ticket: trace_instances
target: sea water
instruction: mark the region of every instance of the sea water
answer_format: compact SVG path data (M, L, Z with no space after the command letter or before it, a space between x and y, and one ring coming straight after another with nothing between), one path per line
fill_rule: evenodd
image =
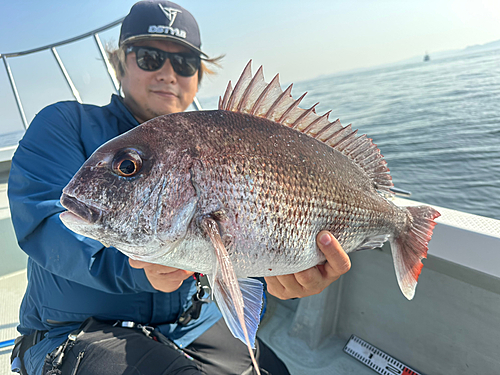
M309 92L300 107L306 108L319 101L317 112L321 114L331 109L331 120L339 118L344 125L351 123L361 134L365 133L377 144L388 163L395 186L412 192L411 199L493 218L500 219L500 49L471 54L459 54L451 57L415 63L401 63L386 67L333 75L296 83L293 92L294 97ZM22 131L0 136L0 147L15 144L22 135Z
M305 108L320 101L317 113L321 114L331 109L330 120L339 119L344 126L350 123L362 134L367 134L377 144L388 163L395 186L412 192L411 199L493 218L500 219L500 49L473 54L461 55L431 61L395 65L388 67L335 75L294 84L293 96L297 97L304 92L309 92L300 107Z

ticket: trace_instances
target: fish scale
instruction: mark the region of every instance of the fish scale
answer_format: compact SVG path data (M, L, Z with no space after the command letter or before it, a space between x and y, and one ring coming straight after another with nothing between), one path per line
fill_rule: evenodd
M245 127L246 118L230 113L225 114L224 133L229 133L232 137L219 138L223 130L214 128L210 121L214 116L209 113L193 113L190 117L202 117L191 121L204 124L204 130L197 144L199 160L194 163L192 171L192 182L197 186L202 186L200 198L201 203L195 216L202 216L222 209L228 213L228 219L219 224L223 235L228 234L234 238L235 249L233 262L239 276L265 276L296 272L325 260L315 246L315 237L319 231L326 228L332 231L346 251L350 251L365 238L394 231L392 223L393 212L387 209L385 221L376 219L381 211L362 210L358 203L363 204L366 200L358 196L352 199L353 185L349 189L340 183L338 176L353 163L341 155L336 162L336 173L324 174L324 168L303 153L299 162L296 157L291 157L288 150L282 151L283 159L269 157L270 147L261 140L268 139L286 139L298 143L298 134L289 128L272 126L264 119L253 119L252 128ZM258 272L246 258L252 256L265 258L268 268ZM377 200L378 205L389 206L388 202L372 189L372 200ZM351 185L355 184L356 176L351 174L349 178ZM366 187L364 180L356 188L360 191ZM279 137L275 133L279 131L292 133ZM229 213L238 213L238 221L234 215ZM279 256L273 256L272 252L277 252ZM321 180L315 176L322 176ZM291 256L294 262L289 261Z
M329 123L328 114L317 116L314 106L306 110L297 107L301 99L295 100L290 96L291 86L282 92L277 76L266 85L261 67L253 77L249 63L234 89L229 84L218 110L178 113L157 117L109 141L97 149L63 190L61 204L69 210L60 215L61 220L71 230L118 249L130 258L207 274L214 296L231 332L246 344L257 368L252 352L262 304L262 283L249 277L284 275L298 272L323 263L326 259L316 244L316 236L322 229L331 231L346 252L377 247L389 239L399 288L409 300L413 297L435 223L439 213L429 206L398 207L385 198L393 185L386 163L375 144L365 135L358 136L350 125L343 127L338 120ZM126 174L119 166L127 160Z

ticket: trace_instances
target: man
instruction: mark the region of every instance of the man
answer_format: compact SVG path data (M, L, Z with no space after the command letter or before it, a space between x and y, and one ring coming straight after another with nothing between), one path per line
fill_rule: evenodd
M202 76L208 70L199 57L206 55L202 52L198 24L188 11L174 3L156 0L136 3L123 22L118 50L111 54L123 92L123 97L113 96L110 104L103 107L67 102L56 103L42 110L35 118L23 138L13 159L8 192L13 222L20 247L28 254L28 287L21 306L19 331L23 335L13 351L14 366L27 374L125 374L233 374L252 373L251 361L245 345L230 334L214 302L197 305L201 310L198 318L189 311L197 289L191 272L129 259L117 250L69 231L60 221L58 214L64 210L59 202L61 191L74 174L95 149L108 140L156 116L184 111L194 99ZM266 278L268 292L282 299L307 296L318 293L350 268L349 259L329 232L318 235L318 246L325 254L328 263L297 274ZM263 374L288 374L286 367L267 346L258 340L256 346L256 357Z

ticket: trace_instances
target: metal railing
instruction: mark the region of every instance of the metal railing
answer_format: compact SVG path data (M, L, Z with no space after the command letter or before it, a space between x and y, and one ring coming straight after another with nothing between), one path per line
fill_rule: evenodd
M107 30L119 24L123 21L124 17L97 29L63 41L24 51L11 53L0 53L2 59L4 64L19 112L25 129L27 129L28 125L25 113L12 71L8 62L8 58L23 56L50 49L70 89L73 96L78 102L82 102L81 97L65 67L63 62L56 49L57 47L84 39L93 36L98 49L105 65L109 77L117 94L119 93L120 87L115 77L113 69L107 57L107 55L100 40L99 33Z
M56 48L68 44L82 40L89 37L93 37L95 43L98 49L104 65L116 93L120 95L120 85L116 78L114 70L110 63L100 38L98 34L122 23L124 17L115 21L99 28L72 38L40 47L24 51L11 53L0 53L0 56L3 61L18 110L25 130L28 128L28 122L25 110L22 103L13 73L8 61L9 58L23 56L43 51L50 50L56 61L75 100L82 104L81 96L69 74ZM0 162L11 159L17 145L0 147ZM197 111L203 109L196 96L192 104Z

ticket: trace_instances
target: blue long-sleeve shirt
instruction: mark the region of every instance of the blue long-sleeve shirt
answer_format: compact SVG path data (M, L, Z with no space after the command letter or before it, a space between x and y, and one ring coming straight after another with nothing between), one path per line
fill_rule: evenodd
M130 267L127 257L114 248L107 248L97 241L74 233L65 227L59 219L59 214L64 210L59 201L63 189L87 158L103 143L137 126L138 122L124 105L120 97L113 95L110 105L102 107L80 104L76 102L62 102L46 107L34 119L20 143L12 161L8 187L8 191L12 220L20 247L28 254L28 286L21 306L19 332L26 335L35 330L48 330L47 339L25 353L25 364L29 373L36 373L43 362L45 355L56 347L89 316L104 320L129 320L144 324L159 325L160 330L183 348L213 325L221 316L214 303L204 305L199 319L191 321L185 328L174 323L180 315L190 304L192 295L195 291L194 280L187 279L177 291L170 293L159 292L151 286L143 271Z

